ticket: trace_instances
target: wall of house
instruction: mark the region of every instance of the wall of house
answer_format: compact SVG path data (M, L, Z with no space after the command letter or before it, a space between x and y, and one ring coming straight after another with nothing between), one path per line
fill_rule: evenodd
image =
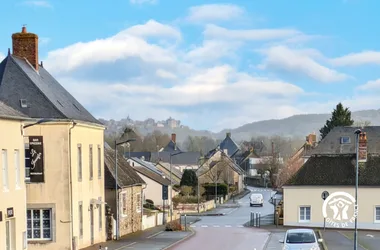
M120 218L120 236L135 232L142 230L142 186L132 186L134 187L123 188L120 193ZM124 210L122 202L122 198L121 198L124 193L127 195L127 205ZM140 199L137 197L140 196Z
M0 211L2 214L2 221L0 221L0 249L6 249L6 225L10 225L12 236L10 236L12 246L11 249L23 249L24 237L24 233L26 233L26 199L25 176L24 146L23 141L23 137L20 130L21 123L19 121L11 120L4 120L0 119L0 150L6 150L7 174L8 187L4 188L3 176L3 153L0 154L0 177ZM7 216L7 208L13 208L13 217ZM17 152L15 155L15 149L19 152L17 158ZM16 166L18 166L18 171L16 170ZM19 163L17 165L16 158Z
M309 187L284 187L284 201L284 225L289 226L318 227L323 227L324 219L322 212L323 200L321 196L323 191L328 191L330 195L335 192L345 192L351 194L354 198L355 192L354 187L313 187L307 186ZM379 229L379 222L375 222L375 207L380 205L380 195L379 197L380 188L362 187L358 189L358 229ZM299 218L300 208L302 206L310 206L311 217L309 222L300 222ZM326 228L334 228L335 226L331 223L326 222ZM347 228L354 228L354 223L348 223ZM349 214L353 209L353 204L348 211ZM334 215L329 213L328 216L331 217Z
M159 183L139 173L138 172L139 175L144 181L147 185L145 189L143 191L143 200L149 199L153 201L155 205L161 206L163 205L162 196L162 185ZM166 205L170 204L171 203L171 199L170 194L171 187L169 185L168 190L169 194L168 201L166 201ZM173 190L172 194L174 198L175 192Z
M70 207L71 201L73 212L72 216L73 238L78 249L86 247L92 244L102 242L106 239L104 211L104 205L89 204L95 200L100 200L104 203L104 161L103 157L104 149L103 137L104 129L103 127L89 125L78 123L71 131L71 145L69 145L69 129L72 123L54 123L50 122L45 124L27 128L27 135L42 135L44 140L44 160L45 182L37 184L27 184L27 206L32 209L37 208L39 209L50 208L52 212L52 240L41 242L29 241L29 249L51 249L57 250L70 249L72 242L70 235L71 228ZM82 157L81 156L82 174L82 180L79 179L78 147L79 143L81 145ZM83 209L83 223L82 227L83 235L80 235L80 227L79 204L81 204ZM70 200L70 187L69 183L70 169L70 147L71 151L72 200ZM92 145L92 155L93 177L90 179L90 145ZM98 176L98 168L100 168L100 176ZM98 152L98 146L100 149L100 155ZM91 221L91 213L94 217Z

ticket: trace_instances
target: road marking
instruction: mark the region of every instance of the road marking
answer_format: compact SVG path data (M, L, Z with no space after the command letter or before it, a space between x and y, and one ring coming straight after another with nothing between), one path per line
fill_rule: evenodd
M132 242L134 243L131 243L127 245L125 245L114 250L121 250L132 246L138 243L136 242Z
M374 238L374 236L370 234L365 235L368 237Z
M236 208L230 211L231 212L225 213L228 215L237 210L239 208Z
M191 225L190 227L195 228L196 226L195 225Z
M164 232L165 231L162 231L158 232L147 237L147 238L151 238L160 234Z
M206 225L201 225L201 227L209 227Z

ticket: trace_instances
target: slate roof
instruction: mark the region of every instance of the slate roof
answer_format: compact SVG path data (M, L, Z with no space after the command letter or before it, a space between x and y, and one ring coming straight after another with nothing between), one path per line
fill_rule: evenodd
M133 157L137 158L142 159L142 157L143 157L145 161L151 161L151 152L127 152L124 154L126 158L133 158Z
M66 119L70 119L97 124L103 124L91 115L64 87L40 65L38 72L25 60L9 54L0 64L0 100L14 109L30 117L35 118ZM20 102L21 99L25 99L28 105L26 108L21 107Z
M172 166L172 174L176 176L177 178L181 179L183 174L181 171L176 168ZM155 165L159 165L165 169L170 173L170 164L168 163L163 162L159 162Z
M179 165L198 165L199 163L199 159L201 156L200 152L184 152L182 153L177 155L173 155L172 158L172 164ZM163 152L152 152L150 161L156 163L160 161L169 163L170 161L170 156L171 152L167 152L161 151Z
M227 150L227 153L229 157L233 157L240 149L239 145L235 143L233 139L231 137L230 133L227 133L227 134L224 140L219 144L219 148L224 151L225 150Z
M4 103L0 101L0 118L7 118L14 119L27 120L28 118L26 115L10 107Z
M173 152L171 153L176 152L181 152L183 151L179 148L177 143L173 142L173 140L170 140L168 144L167 144L163 150L163 152Z
M341 154L342 155L312 155L309 159L298 171L293 177L291 177L285 186L293 186L291 185L300 186L310 185L323 186L335 186L339 185L346 186L355 186L355 154L349 154L345 155ZM367 163L360 164L359 185L364 186L380 186L380 157L378 156L372 155L368 157Z
M133 168L139 173L156 182L162 185L170 185L170 180L162 177L161 175L157 174L143 166L134 166Z
M122 156L123 155L118 155L118 184L119 188L127 187L129 186L147 184L143 180L129 164ZM115 160L114 156L116 152L108 146L110 145L105 145L104 149L105 177L105 188L110 189L115 189Z
M237 164L226 154L223 151L219 150L215 150L213 155L210 156L207 161L204 162L200 168L196 170L197 175L200 176L208 172L209 170L210 169L215 166L219 163L219 160L218 159L214 160L211 158L218 152L220 152L228 162L229 167L239 174L244 174L244 170Z
M355 142L356 138L354 132L354 131L360 127L335 127L330 131L324 139L319 143L317 147L313 149L310 153L312 155L347 154L355 154ZM367 152L370 154L380 154L380 126L368 126L360 129L367 134ZM341 137L350 137L350 144L341 144Z

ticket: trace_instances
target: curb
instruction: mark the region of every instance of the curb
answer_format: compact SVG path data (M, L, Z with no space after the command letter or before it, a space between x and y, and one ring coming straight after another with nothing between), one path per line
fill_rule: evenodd
M262 249L266 250L270 241L272 237L272 233L270 232L269 231L269 236L266 241L264 245L264 248Z
M324 239L323 238L323 234L322 234L321 230L316 231L318 232L319 238L320 238L323 239L323 240L321 244L324 250L328 250L328 248Z
M195 235L195 231L191 228L189 226L189 230L191 233L187 236L177 241L166 247L162 248L162 250L168 250L177 245L181 243L186 240Z

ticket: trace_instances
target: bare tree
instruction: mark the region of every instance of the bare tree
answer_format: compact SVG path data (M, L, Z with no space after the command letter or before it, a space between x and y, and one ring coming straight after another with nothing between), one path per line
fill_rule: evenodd
M371 121L366 120L362 121L364 120L358 120L360 121L355 121L353 126L356 127L363 127L361 128L367 127L371 125Z

